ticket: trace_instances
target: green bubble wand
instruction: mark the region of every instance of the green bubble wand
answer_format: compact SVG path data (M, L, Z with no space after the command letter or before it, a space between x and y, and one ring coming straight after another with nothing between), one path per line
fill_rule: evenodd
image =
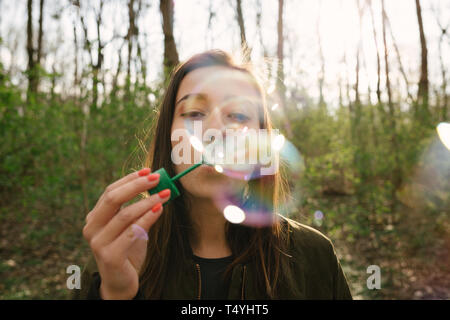
M180 195L180 192L176 186L174 182L178 180L185 175L194 170L203 164L209 165L211 166L212 164L206 162L202 156L202 161L192 166L180 173L171 178L165 169L166 168L161 168L154 172L160 174L160 180L158 185L152 189L148 190L149 194L153 195L165 189L171 189L171 196L169 200L172 200L176 198ZM165 204L167 203L169 202L165 202Z

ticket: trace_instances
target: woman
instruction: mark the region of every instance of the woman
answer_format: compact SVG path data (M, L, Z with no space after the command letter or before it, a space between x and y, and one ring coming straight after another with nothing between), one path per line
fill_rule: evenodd
M295 299L352 299L351 294L331 241L319 232L309 227L285 218L273 219L273 223L260 227L254 227L229 223L215 201L216 197L230 188L264 201L266 210L268 202L271 211L276 213L284 193L279 172L248 181L236 179L215 172L205 165L181 178L177 185L182 195L169 202L171 190L167 189L126 207L122 204L156 186L160 177L146 168L128 175L107 187L94 208L87 216L83 234L90 245L95 260L85 268L82 278L82 287L76 297L84 299ZM170 137L176 130L185 128L190 121L201 121L205 129L241 127L271 130L262 90L252 73L246 68L236 65L226 53L216 50L196 55L174 70L160 110L153 142L145 164L154 171L164 167L171 177L183 171L189 164L174 164L172 152L176 144ZM228 100L243 96L254 103L229 105Z

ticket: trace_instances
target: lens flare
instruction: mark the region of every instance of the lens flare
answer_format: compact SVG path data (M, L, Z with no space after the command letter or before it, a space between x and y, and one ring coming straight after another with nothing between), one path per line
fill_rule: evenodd
M224 217L230 222L234 224L238 224L242 223L245 219L246 215L242 209L236 206L232 205L227 205L223 211Z
M281 134L277 136L276 136L273 142L273 149L277 151L280 151L282 149L285 142L285 137Z
M204 152L204 147L201 141L195 136L190 136L189 140L194 149L198 151L199 152Z
M450 150L450 123L447 123L443 122L439 124L436 129L437 129L438 134L441 141L448 150Z

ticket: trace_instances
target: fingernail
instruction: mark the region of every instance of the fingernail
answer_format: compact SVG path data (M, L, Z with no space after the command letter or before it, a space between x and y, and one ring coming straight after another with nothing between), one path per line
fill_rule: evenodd
M140 226L136 224L134 224L133 223L132 228L134 235L135 240L136 238L141 239L148 240L148 235L146 231Z
M159 173L154 173L152 174L151 174L147 177L148 181L153 182L151 181L156 181L159 177Z
M152 210L153 213L156 213L162 206L162 204L161 203L157 203L157 204L153 206L151 210Z
M141 169L138 173L139 176L145 176L149 174L151 170L148 168L145 168Z
M158 194L160 198L164 198L169 196L170 194L170 189L165 189L161 191Z

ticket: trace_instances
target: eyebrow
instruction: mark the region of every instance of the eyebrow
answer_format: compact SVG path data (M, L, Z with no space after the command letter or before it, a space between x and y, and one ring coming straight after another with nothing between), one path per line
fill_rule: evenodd
M197 100L208 101L208 95L203 93L189 93L191 94L187 94L180 99L175 103L175 107L180 103L183 101L190 99ZM230 95L226 95L223 101L223 103L227 101L232 100L240 96L235 95L232 95L228 94ZM259 105L254 103L254 102L249 99L245 99L249 102L256 107L260 106ZM180 112L181 112L182 108L177 111Z
M206 100L208 99L206 94L198 93L196 94L188 94L184 96L175 103L175 107L176 106L181 102L188 99L193 99Z

